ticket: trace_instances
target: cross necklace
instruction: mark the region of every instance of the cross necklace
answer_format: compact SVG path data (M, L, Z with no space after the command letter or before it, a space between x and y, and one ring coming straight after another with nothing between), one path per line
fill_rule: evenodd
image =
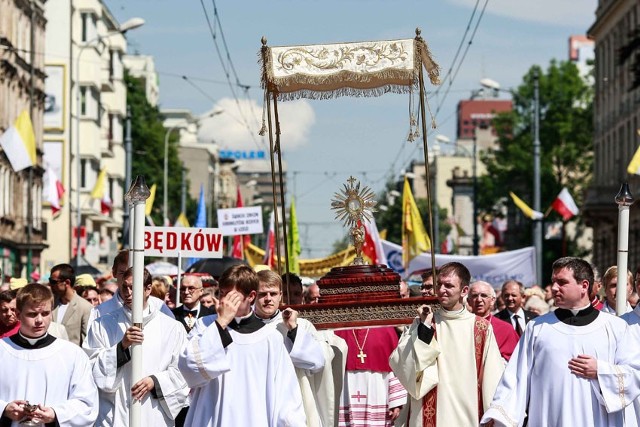
M359 344L356 333L356 329L352 330L352 331L357 348L358 346L359 352L356 357L360 359L360 363L364 364L365 363L365 359L367 355L363 350L364 347L369 333L369 329L366 330L366 334L362 343L362 345Z

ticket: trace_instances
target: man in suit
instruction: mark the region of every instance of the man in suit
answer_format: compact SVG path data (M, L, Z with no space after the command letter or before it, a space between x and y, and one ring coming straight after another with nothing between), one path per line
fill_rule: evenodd
M513 326L518 336L522 335L526 324L531 320L538 316L534 313L523 309L525 291L524 286L521 282L514 280L508 280L503 284L501 292L506 308L496 314L496 317L507 322Z
M215 310L200 304L200 298L203 292L203 284L201 278L195 275L184 275L181 282L180 292L181 300L183 304L171 310L177 320L182 323L188 333L191 331L197 319L209 315L216 314Z
M52 314L54 322L60 323L65 327L69 340L77 345L81 346L86 336L88 328L90 312L93 307L90 303L77 294L74 288L75 280L75 272L72 266L68 264L58 264L51 269L49 283L51 289L55 297L54 308Z

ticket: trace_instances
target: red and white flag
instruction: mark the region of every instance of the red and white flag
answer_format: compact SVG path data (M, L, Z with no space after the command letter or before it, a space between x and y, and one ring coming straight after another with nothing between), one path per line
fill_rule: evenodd
M275 245L275 238L274 215L271 211L270 220L270 225L265 247L265 255L262 263L273 269L277 268L276 262Z
M249 235L237 235L233 237L233 246L231 256L235 258L244 259L244 249L247 247L251 240ZM236 207L239 208L243 207L243 203L242 196L240 191L240 187L238 185L237 190L237 200Z
M573 198L566 187L561 190L561 191L557 197L552 204L551 207L562 216L563 220L566 221L570 219L574 216L578 214L579 210Z
M43 178L45 183L45 187L44 200L49 203L52 211L52 215L56 215L61 209L60 201L65 191L64 187L53 169L49 167L46 171Z
M388 265L387 261L378 230L374 218L370 220L364 220L363 224L365 228L365 240L362 249L363 256L367 257L373 265L383 264Z

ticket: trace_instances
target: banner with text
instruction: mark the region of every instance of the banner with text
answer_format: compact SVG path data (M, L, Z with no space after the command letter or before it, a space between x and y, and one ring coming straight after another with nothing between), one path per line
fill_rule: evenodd
M225 236L229 236L255 234L259 234L264 233L262 218L262 212L261 207L257 206L248 207L221 209L217 209L218 226L221 232Z
M179 227L144 227L144 255L154 257L178 257L179 252L182 257L207 258L222 258L223 254L223 236L219 229L215 228Z
M440 266L449 262L460 262L468 268L472 277L472 281L485 281L497 287L507 280L515 279L521 282L526 286L537 284L536 277L536 259L534 246L521 249L497 253L492 255L470 256L436 254L436 265ZM417 270L431 267L431 255L427 252L421 254L411 261L408 271L404 271L402 260L402 246L382 239L382 245L390 267L404 277Z

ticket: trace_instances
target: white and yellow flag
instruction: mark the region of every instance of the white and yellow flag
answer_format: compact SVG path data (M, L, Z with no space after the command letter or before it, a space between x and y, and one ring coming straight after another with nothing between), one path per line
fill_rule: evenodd
M36 164L36 146L35 137L31 121L28 113L25 109L18 117L12 126L9 127L0 137L0 145L3 149L9 160L13 169L17 172Z

